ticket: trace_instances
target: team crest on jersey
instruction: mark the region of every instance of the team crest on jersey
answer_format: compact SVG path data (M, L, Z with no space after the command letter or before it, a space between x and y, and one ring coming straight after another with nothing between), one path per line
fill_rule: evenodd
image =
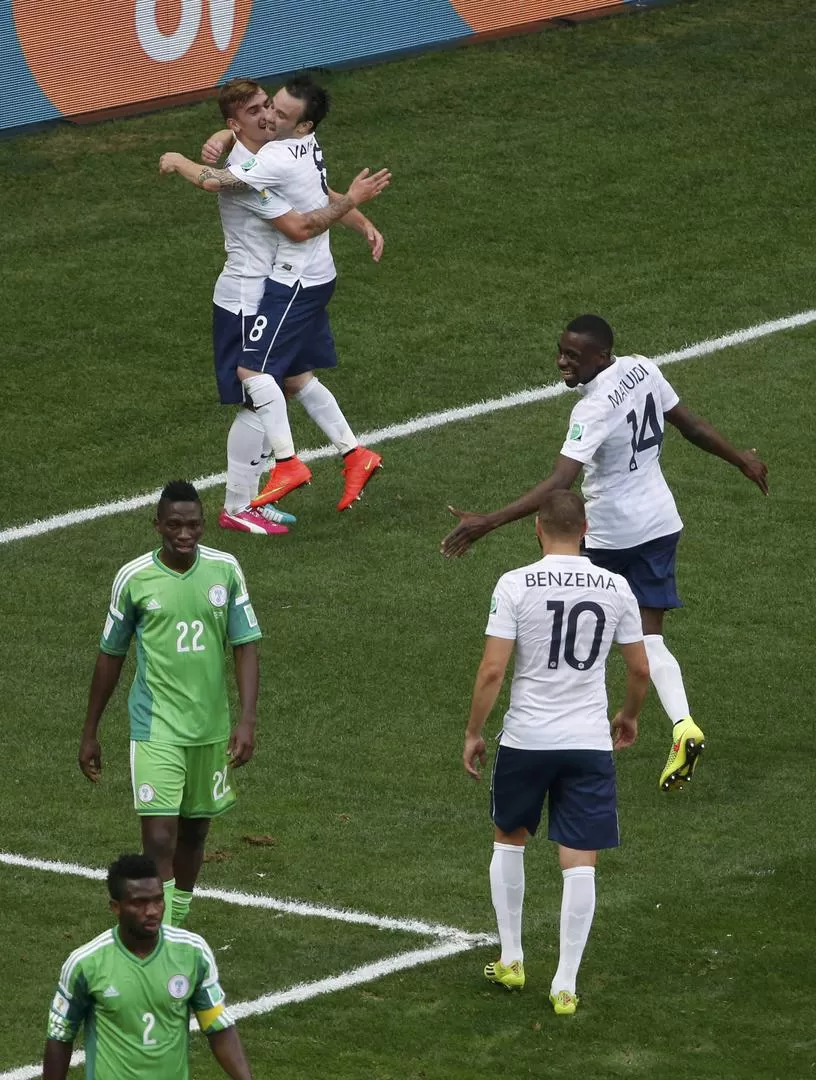
M583 425L578 423L574 423L571 428L569 434L569 441L581 441L584 429Z
M210 587L208 597L212 605L217 608L223 607L227 604L228 594L227 588L223 585L217 584Z
M137 792L139 801L145 803L149 803L153 801L155 797L155 789L149 784L145 783L140 785Z
M171 997L177 1000L184 999L188 994L190 985L189 980L184 974L177 974L172 976L168 982L168 991Z

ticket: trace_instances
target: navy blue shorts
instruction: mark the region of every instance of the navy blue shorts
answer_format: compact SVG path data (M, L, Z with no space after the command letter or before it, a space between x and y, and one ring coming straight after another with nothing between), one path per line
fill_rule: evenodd
M214 304L212 327L213 351L216 381L221 404L241 404L244 400L243 387L236 373L236 369L241 360L243 352L243 316L229 311Z
M677 591L675 574L676 554L680 531L631 548L621 549L585 548L585 554L594 564L614 573L621 574L628 582L640 607L668 610L683 607Z
M491 790L493 823L506 834L524 826L530 834L535 834L548 796L548 838L556 843L578 850L598 850L619 846L615 771L612 751L580 750L528 750L499 745L494 762Z
M337 357L326 308L335 289L335 281L305 288L298 284L290 287L267 279L264 295L256 315L246 317L243 334L243 352L239 364L252 370L272 375L280 384L286 376L297 375L318 368L330 368L337 365Z

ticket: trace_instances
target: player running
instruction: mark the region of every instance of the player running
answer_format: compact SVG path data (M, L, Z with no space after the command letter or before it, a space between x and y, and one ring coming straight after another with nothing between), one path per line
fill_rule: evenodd
M122 855L108 870L110 905L118 924L73 952L63 966L49 1013L42 1077L46 1080L66 1080L73 1047L81 1025L85 1028L86 1076L99 1080L185 1080L189 1077L188 1049L190 1013L194 1014L221 1069L234 1080L251 1080L251 1071L233 1021L226 1009L213 952L201 936L180 929L162 926L164 903L162 885L155 862L144 855Z
M330 205L302 215L268 190L261 195L246 187L224 188L217 198L228 259L215 287L213 299L213 347L217 385L222 404L246 404L243 388L234 373L244 347L244 337L256 314L283 230L295 243L318 235L337 221L363 234L377 262L383 251L383 238L370 221L354 207L378 189L380 179L360 174L345 196L332 193ZM269 504L253 508L249 503L258 495L258 482L272 455L261 420L249 406L237 411L227 439L227 472L225 502L218 524L221 528L266 535L285 533L296 518ZM216 155L230 149L229 164L243 164L275 134L267 124L272 108L267 92L256 82L238 78L226 84L219 93L218 104L228 127L211 141ZM337 404L330 391L317 382L313 392L300 398L307 412L331 439L335 431L331 424ZM161 157L160 170L164 175L177 172L199 187L209 171L178 154L168 153ZM288 432L288 416L277 417Z
M163 882L167 919L179 927L188 913L212 818L232 808L236 800L231 769L247 763L254 751L259 673L256 641L262 637L240 566L233 555L198 544L204 528L202 507L195 487L183 480L167 484L158 503L155 526L162 539L161 547L126 564L116 575L90 690L88 708L79 751L79 768L93 782L99 781L103 761L97 735L102 714L118 682L131 639L136 636L136 676L129 695L131 780L145 854L155 859ZM226 644L232 645L241 716L231 734L225 655Z
M544 803L548 799L548 837L557 843L563 880L559 964L551 985L550 1000L557 1015L572 1015L577 1007L576 978L594 915L597 850L619 845L615 779L605 681L605 663L613 640L618 643L628 671L624 706L611 723L617 750L635 742L639 713L649 685L649 671L637 603L624 577L596 567L579 550L587 527L582 501L576 493L557 490L544 497L535 524L543 559L502 575L492 596L484 654L477 674L463 751L464 768L478 780L487 755L482 731L501 689L510 658L515 650L515 665L510 698L493 767L492 804L495 838L489 878L501 943L501 958L485 967L484 977L511 990L525 986L521 935L525 846L539 824Z
M477 539L496 528L536 512L544 496L552 490L569 488L583 468L589 526L585 542L586 553L593 563L626 577L639 604L652 681L673 726L672 747L658 782L662 790L675 790L691 780L698 757L704 748L704 734L691 716L680 666L662 638L665 611L681 606L675 583L676 550L683 525L659 464L666 419L692 444L733 464L767 496L767 467L752 450L739 451L707 422L689 411L654 363L643 356L617 357L612 353L613 335L609 324L596 315L582 315L569 324L559 340L556 362L565 384L583 395L572 411L567 436L550 476L514 502L490 514L477 514L448 508L459 518L459 524L442 542L441 551L448 557L462 555Z
M296 455L287 416L285 392L301 402L344 458L344 492L336 507L341 511L351 508L382 463L381 456L360 445L333 395L315 378L314 369L335 367L338 360L326 310L337 280L327 232L307 237L286 227L286 215L278 210L275 225L283 233L256 317L244 326L244 351L234 373L236 392L241 389L253 404L276 461L264 490L250 505L256 508L275 502L311 480L311 470ZM204 168L174 154L175 169L196 185L211 191L254 189L263 198L271 195L303 214L328 210L336 196L328 186L325 162L314 132L330 107L327 92L304 75L291 78L275 95L266 125L276 135L251 158L240 163L231 157L227 169ZM383 169L367 179L377 188L372 198L390 184L390 173Z

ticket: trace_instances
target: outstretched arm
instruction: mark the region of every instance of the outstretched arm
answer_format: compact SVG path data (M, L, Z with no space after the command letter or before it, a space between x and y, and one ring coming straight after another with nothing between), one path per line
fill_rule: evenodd
M86 719L83 729L79 752L79 766L84 775L93 782L99 781L102 769L101 750L97 737L98 727L105 708L118 682L124 662L125 656L115 656L99 651L91 683Z
M449 511L459 518L459 525L442 541L441 550L446 557L461 556L479 538L494 529L537 512L545 495L554 490L570 488L583 467L581 463L563 455L558 455L552 474L518 499L499 510L489 514L477 514L458 510L449 505Z
M766 496L769 492L767 481L768 466L758 458L754 450L739 451L706 420L694 414L681 403L665 413L665 417L689 442L737 467L750 480L756 484Z
M252 1080L252 1074L237 1030L234 1025L207 1036L210 1048L214 1056L225 1073L234 1080Z
M251 186L238 179L227 169L197 163L176 152L168 152L161 156L159 166L162 176L177 173L189 182L203 190L213 193L223 190L252 190Z

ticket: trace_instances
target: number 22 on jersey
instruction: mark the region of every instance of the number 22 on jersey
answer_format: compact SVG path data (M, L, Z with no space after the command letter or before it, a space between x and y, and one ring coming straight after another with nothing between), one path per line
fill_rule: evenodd
M180 621L175 625L178 635L176 643L177 652L181 653L205 651L206 646L200 641L205 629L202 620L194 620L189 624L185 621Z

